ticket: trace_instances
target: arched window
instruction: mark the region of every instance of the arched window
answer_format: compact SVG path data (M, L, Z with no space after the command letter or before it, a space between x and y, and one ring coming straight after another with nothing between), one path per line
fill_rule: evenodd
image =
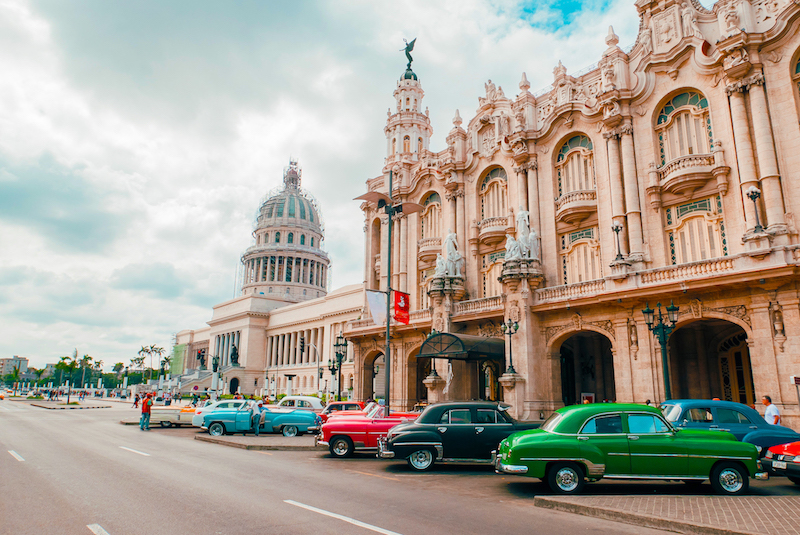
M798 98L800 98L800 56L794 65L792 72L792 78L798 91Z
M423 141L421 137L419 138L418 139L417 150L418 154L422 154L423 150Z
M505 250L483 255L481 268L482 276L482 297L492 297L502 295L502 286L498 280L501 274Z
M311 237L310 242L310 246L313 247L314 247L314 239L315 238Z
M396 138L393 138L391 144L391 155L394 155L396 152Z
M672 264L681 264L700 261L728 255L727 242L723 217L721 197L717 196L694 201L665 209L666 225L670 254Z
M410 136L405 136L403 139L403 152L407 153L410 152L410 143L411 141Z
M499 217L507 217L507 202L506 198L507 176L505 172L502 168L495 168L486 175L482 182L480 194L481 202L481 214L482 220Z
M300 240L300 245L305 245L305 235L301 235Z
M280 243L280 232L276 232L275 235L275 243Z
M565 284L573 284L591 280L603 278L602 268L600 260L600 247L597 237L597 227L592 227L561 235L561 259L562 279Z
M292 269L294 261L293 257L287 257L285 267L285 282L293 282L292 277ZM287 292L288 294L288 287Z
M676 95L665 104L657 115L655 130L658 138L661 166L679 157L696 154L710 154L713 141L713 137L708 108L708 103L706 99L701 93L694 91L688 91Z
M405 107L406 111L408 111L410 106L410 98L406 98L405 103Z
M432 238L437 237L441 237L441 200L438 193L434 192L426 197L423 203L423 210L420 217L420 239Z
M294 236L293 233L289 233L287 237L287 243L289 244L293 244L293 240Z
M567 140L561 147L556 158L556 171L559 197L570 192L591 190L595 190L595 178L593 160L593 146L590 139L584 135L576 135Z

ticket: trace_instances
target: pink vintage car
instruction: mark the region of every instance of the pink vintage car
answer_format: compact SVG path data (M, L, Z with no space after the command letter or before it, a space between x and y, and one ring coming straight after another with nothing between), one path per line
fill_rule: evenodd
M332 417L321 426L321 432L315 438L315 444L328 446L331 453L334 457L342 458L351 456L355 452L376 452L379 437L387 434L388 430L395 425L415 419L420 413L392 412L388 418L383 418L383 407L377 406L367 414L343 414Z

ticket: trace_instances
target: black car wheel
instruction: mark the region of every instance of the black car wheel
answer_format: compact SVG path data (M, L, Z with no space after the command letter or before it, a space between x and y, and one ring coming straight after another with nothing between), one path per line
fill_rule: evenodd
M162 428L169 428L173 426L172 422L166 421L162 421L161 420L160 425Z
M416 471L428 471L433 467L435 460L435 456L432 450L426 449L422 449L414 452L407 458L407 462L412 469Z
M352 440L348 437L335 437L330 443L329 449L332 455L336 457L343 458L349 457L353 454L354 448Z
M580 466L575 463L569 462L563 462L552 465L547 474L547 482L552 491L559 494L576 494L580 492L585 484L583 471Z
M283 436L288 437L293 437L297 435L298 433L298 428L295 426L285 426L282 428L282 432Z
M225 434L225 428L223 424L219 422L214 422L209 427L209 435L214 436L221 436Z
M793 483L797 485L800 485L800 477L791 476L787 476L789 480Z
M727 462L717 463L712 470L710 478L712 487L717 494L726 495L740 495L746 493L749 487L749 477L747 471L738 463Z

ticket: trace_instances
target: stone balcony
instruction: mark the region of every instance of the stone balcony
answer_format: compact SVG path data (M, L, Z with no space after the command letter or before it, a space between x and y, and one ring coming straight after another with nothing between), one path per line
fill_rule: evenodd
M507 232L514 232L513 225L509 225L509 217L494 217L482 220L478 225L479 229L479 242L490 245L503 241Z
M454 317L466 315L476 315L487 312L502 312L504 308L503 296L495 296L486 298L458 302L454 303L453 314Z
M425 238L417 241L417 245L418 255L420 260L429 260L436 257L437 254L442 253L442 241L441 237L434 237L430 238Z
M584 220L597 211L597 195L595 190L580 190L567 193L561 196L555 201L556 207L556 217L557 221L569 224L575 224Z
M658 169L659 179L662 191L676 195L682 195L693 191L701 187L714 177L712 170L714 163L714 156L710 154L695 154L675 158Z

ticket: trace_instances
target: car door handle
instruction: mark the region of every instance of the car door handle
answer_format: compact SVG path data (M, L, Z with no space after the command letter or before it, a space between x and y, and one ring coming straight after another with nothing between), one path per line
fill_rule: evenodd
M630 435L628 436L629 440L637 440L641 437L634 435Z
M445 433L447 431L447 427L438 427L437 430L441 433Z
M578 438L578 440L586 441L590 437L580 436L576 438Z
M710 425L709 428L712 429L717 429L720 427L717 425Z
M758 429L758 426L754 425L749 426L750 429Z
M476 434L479 434L483 432L484 431L484 427L476 427L475 430Z

